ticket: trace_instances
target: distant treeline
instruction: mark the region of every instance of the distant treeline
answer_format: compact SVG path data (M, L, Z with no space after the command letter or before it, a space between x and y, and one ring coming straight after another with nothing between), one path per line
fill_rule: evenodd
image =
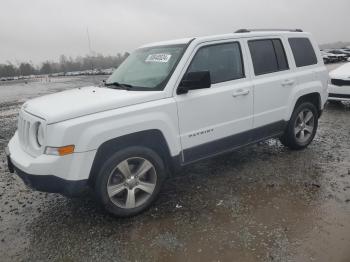
M50 74L63 72L84 71L84 70L99 69L116 68L128 57L129 53L126 52L123 54L118 53L116 56L105 56L100 54L94 55L88 55L84 57L80 56L74 58L61 55L58 62L46 61L39 66L35 66L31 63L25 62L20 63L17 65L10 63L4 64L0 64L0 77L27 76L31 75L46 74Z

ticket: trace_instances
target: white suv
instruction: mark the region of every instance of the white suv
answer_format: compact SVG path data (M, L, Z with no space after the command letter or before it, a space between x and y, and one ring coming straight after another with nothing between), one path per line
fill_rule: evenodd
M17 131L9 143L7 151L9 169L16 172L28 186L40 191L60 193L67 196L76 195L88 188L93 190L97 198L108 211L118 216L130 216L145 210L155 199L167 174L185 165L266 139L275 137L291 149L301 149L309 145L316 133L319 118L327 100L327 85L329 78L317 45L309 34L296 30L268 30L264 31L240 30L232 34L183 39L146 45L134 51L126 60L109 78L102 87L93 86L66 91L37 98L26 102L20 110Z

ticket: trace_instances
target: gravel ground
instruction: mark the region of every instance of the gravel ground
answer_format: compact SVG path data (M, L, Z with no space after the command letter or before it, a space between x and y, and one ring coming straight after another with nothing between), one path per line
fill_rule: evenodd
M91 197L68 199L59 195L33 192L7 171L3 149L15 131L17 114L20 106L28 98L69 88L97 83L102 77L77 77L57 79L51 82L41 81L0 86L0 247L1 261L168 261L335 261L350 261L350 113L350 104L328 105L320 121L318 133L313 143L304 151L291 151L285 148L276 140L271 140L219 157L189 166L168 180L158 200L149 211L131 219L117 219L105 213Z

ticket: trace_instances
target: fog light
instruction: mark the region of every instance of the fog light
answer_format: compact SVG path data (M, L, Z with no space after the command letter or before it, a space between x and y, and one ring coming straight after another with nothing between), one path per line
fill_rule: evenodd
M74 153L74 150L75 146L73 145L67 145L69 146L57 147L46 147L45 152L45 154L49 155L53 155L62 156Z

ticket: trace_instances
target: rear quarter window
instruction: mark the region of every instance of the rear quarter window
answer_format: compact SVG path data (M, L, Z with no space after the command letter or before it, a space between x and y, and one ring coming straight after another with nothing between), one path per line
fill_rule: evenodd
M306 66L317 64L317 58L313 47L309 39L307 38L289 38L288 40L291 47L292 51L295 61L297 67L301 67Z

